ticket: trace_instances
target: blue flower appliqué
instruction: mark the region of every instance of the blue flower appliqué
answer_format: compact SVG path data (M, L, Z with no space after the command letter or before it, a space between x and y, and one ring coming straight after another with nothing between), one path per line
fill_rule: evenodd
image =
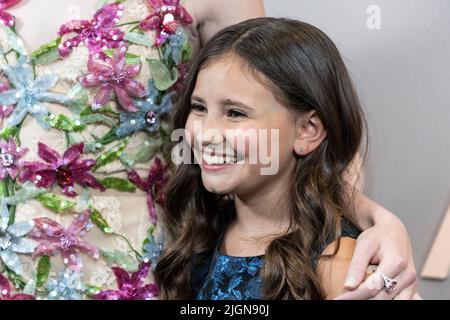
M174 93L170 93L163 96L159 105L156 104L156 99L159 93L155 85L153 80L149 80L148 87L149 96L144 99L139 100L135 100L135 105L138 107L139 111L135 112L122 112L120 115L120 125L116 133L117 136L122 138L128 136L137 131L143 131L154 132L159 129L160 121L160 117L170 111L172 106L172 98Z
M34 226L33 221L19 222L10 226L8 223L10 216L9 211L5 202L1 201L0 206L1 206L0 227L0 260L10 269L17 274L22 275L22 265L17 254L29 254L33 253L37 245L36 241L24 238L31 230Z
M60 274L58 279L54 279L49 281L46 287L49 293L47 300L82 300L82 294L86 289L84 285L81 280L82 276L79 272L69 269L64 269Z
M141 257L145 263L151 262L153 272L159 260L159 258L164 247L165 240L165 236L164 232L162 232L160 238L156 239L153 234L150 234L144 242L143 249L143 253L145 254Z
M168 40L168 45L164 53L163 59L168 60L169 56L178 66L182 61L182 57L183 47L186 42L186 37L185 33L182 29L178 28L175 34L171 35Z
M45 121L45 117L49 114L48 109L41 105L42 102L53 103L64 105L70 105L71 99L55 93L47 92L56 85L58 78L53 75L47 75L34 79L34 75L33 68L29 61L27 56L21 56L18 61L16 66L2 65L0 67L15 88L0 93L0 105L16 105L13 113L8 120L9 126L15 126L21 123L29 112L43 128L48 129L50 128L49 124Z

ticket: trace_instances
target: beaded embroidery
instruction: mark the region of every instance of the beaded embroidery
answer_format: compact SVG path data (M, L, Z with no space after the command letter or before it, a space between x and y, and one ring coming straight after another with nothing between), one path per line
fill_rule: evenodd
M90 20L72 20L61 26L54 40L29 55L22 40L14 29L15 18L6 11L21 0L0 0L0 7L0 125L0 256L0 300L35 299L156 299L159 290L152 280L152 270L163 247L164 238L157 226L157 209L164 206L164 199L160 194L170 175L170 160L168 126L163 117L171 110L173 96L184 76L192 52L184 28L193 20L179 0L139 0L105 1ZM121 211L119 198L146 197L146 221L134 220L143 236L133 241L119 232L133 213ZM58 143L49 145L44 141L34 141L36 135L27 140L27 147L21 147L24 124L48 132ZM98 263L99 269L85 278L83 263L87 261ZM91 242L96 237L102 240L99 244ZM52 212L52 217L46 216L45 212Z

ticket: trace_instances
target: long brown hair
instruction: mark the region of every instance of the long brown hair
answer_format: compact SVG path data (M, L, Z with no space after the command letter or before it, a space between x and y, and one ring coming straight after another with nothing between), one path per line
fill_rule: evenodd
M228 27L214 36L205 46L193 62L185 87L172 113L173 129L184 128L191 109L191 98L199 71L225 55L232 54L244 61L256 80L267 82L277 97L286 107L303 112L315 110L321 119L327 131L327 137L317 149L305 157L299 157L291 183L289 196L290 228L288 232L273 240L267 248L261 274L263 286L263 299L322 299L324 295L311 256L331 235L339 232L341 218L352 210L351 199L346 180L345 174L359 150L363 137L365 121L350 77L336 46L324 33L315 27L299 21L281 18L256 18ZM200 167L195 164L180 164L166 189L167 205L162 217L172 240L162 254L155 270L155 279L160 287L161 299L195 299L191 284L192 256L210 251L216 244L217 239L236 214L234 207L230 210L228 197L207 192L202 183Z

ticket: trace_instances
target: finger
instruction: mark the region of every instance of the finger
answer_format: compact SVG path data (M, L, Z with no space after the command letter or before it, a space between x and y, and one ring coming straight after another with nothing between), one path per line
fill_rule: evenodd
M382 290L371 300L411 300L413 296L416 291L415 289L415 285L412 285L412 286L404 288L400 286L394 289L391 293L387 293L386 290ZM403 283L405 284L406 282L402 280L401 276L398 283Z
M391 278L392 279L396 279L398 283L399 282L399 278L400 276L405 270L408 266L407 262L403 257L399 256L393 257L386 256L381 259L381 260L377 269L377 272L379 272L387 277ZM412 284L408 282L407 286L402 287L404 288L408 286Z
M389 294L384 290L380 291L372 300L390 300L394 299L399 300L411 300L414 294L417 293L417 278L415 269L408 269L402 272L399 276L395 278L397 281L397 285Z
M414 294L412 299L415 300L423 300L423 298L419 295L421 294L418 293Z
M410 269L404 272L400 277L399 286L398 290L396 290L398 294L395 298L395 300L415 300L415 297L421 299L418 293L417 274L415 268L414 269Z
M380 300L392 300L398 292L403 290L412 283L405 283L405 281L402 282L402 273L407 266L407 265L404 259L400 257L392 258L386 257L382 258L376 272L387 277L396 281L396 286L389 293L385 290L380 290L378 293L374 290L371 291L376 295L369 297L369 299ZM383 281L383 285L382 289L384 289L384 279ZM368 286L370 289L370 282Z
M407 288L402 291L396 296L395 296L394 300L413 300L413 297L417 294L415 288L416 287L415 284Z
M347 292L335 298L335 300L367 300L372 298L376 296L384 289L384 281L379 273L374 273L367 278L365 282L360 285L359 287L352 291Z
M375 250L370 244L364 240L360 240L358 239L352 259L347 272L346 279L344 287L348 289L354 289L358 287L363 281L366 275L366 271L369 265L372 258L375 254Z

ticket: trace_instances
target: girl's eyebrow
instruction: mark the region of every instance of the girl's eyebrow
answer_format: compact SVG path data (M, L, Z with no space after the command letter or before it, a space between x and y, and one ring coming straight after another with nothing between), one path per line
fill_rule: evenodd
M240 107L249 111L254 111L254 108L251 107L241 102L234 100L227 98L229 99L224 99L220 101L220 105L223 106L233 106ZM200 97L196 96L191 96L191 99L203 104L206 104L205 100Z
M194 100L195 100L201 103L205 104L205 101L201 98L197 96L191 96L191 99Z
M234 106L239 107L245 109L246 109L249 111L254 111L254 108L251 107L241 102L235 100L229 99L225 99L221 101L220 104L224 106Z

